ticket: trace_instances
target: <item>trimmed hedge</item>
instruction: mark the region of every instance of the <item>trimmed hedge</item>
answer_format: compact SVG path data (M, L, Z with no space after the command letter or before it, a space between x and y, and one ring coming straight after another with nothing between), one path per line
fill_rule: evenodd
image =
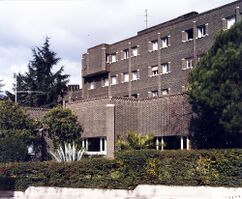
M164 151L147 150L118 152L114 160L109 160L104 158L84 159L78 162L68 163L42 162L15 163L3 164L0 165L0 188L5 189L24 190L30 186L51 186L62 187L85 188L104 188L133 189L139 184L152 184L173 185L196 186L200 185L219 186L242 187L242 149L232 149L230 150L218 150Z

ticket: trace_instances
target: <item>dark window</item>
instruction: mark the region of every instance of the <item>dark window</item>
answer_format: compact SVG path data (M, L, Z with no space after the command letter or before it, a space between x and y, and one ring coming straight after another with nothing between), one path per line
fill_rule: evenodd
M185 31L187 35L187 40L192 40L193 38L193 29L189 29Z
M99 152L100 150L100 138L99 137L97 138L88 138L88 151Z

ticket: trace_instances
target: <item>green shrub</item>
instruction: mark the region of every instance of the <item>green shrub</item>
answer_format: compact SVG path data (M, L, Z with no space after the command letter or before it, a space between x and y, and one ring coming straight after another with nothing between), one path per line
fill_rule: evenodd
M9 162L21 161L25 161L27 158L27 146L25 142L21 138L14 136L10 136L6 137L0 137L0 162L4 163Z
M133 189L140 184L153 184L172 185L195 186L201 185L214 186L221 186L242 187L242 149L232 149L230 150L216 150L166 151L146 150L118 152L115 159L111 160L103 158L84 159L78 162L66 163L47 162L37 163L22 163L0 164L0 179L6 179L8 183L12 182L12 187L17 190L23 190L30 186L53 186L62 187L85 188L104 188ZM1 183L5 180L0 181L0 188L2 187Z

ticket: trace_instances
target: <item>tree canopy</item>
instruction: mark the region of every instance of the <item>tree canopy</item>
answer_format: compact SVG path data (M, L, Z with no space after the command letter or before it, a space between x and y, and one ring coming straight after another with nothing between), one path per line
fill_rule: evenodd
M73 114L71 110L67 109L63 109L63 108L59 106L52 109L44 116L43 120L43 124L44 128L48 133L49 137L53 140L55 147L59 144L63 144L65 142L70 143L74 141L79 141L81 136L82 128L80 124L78 122L77 117Z
M196 68L192 70L189 76L189 96L192 107L197 116L192 123L191 128L198 147L209 148L217 148L238 147L242 147L242 22L239 22L227 31L221 31L216 37L214 44L198 63Z
M59 63L60 59L55 52L50 49L49 38L46 39L42 47L36 47L32 49L33 55L32 59L28 65L28 71L24 74L15 74L16 81L17 85L18 97L18 103L23 106L46 107L51 107L56 106L60 97L62 98L67 90L67 86L68 80L69 75L63 74L64 67L62 66L55 72L53 72L53 67Z

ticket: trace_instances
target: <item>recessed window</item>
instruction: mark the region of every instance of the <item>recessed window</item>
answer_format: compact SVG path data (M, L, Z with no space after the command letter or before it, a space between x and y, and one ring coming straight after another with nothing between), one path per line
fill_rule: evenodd
M117 55L118 54L114 53L112 54L111 55L111 63L113 63L117 61Z
M106 155L107 152L107 148L106 137L95 137L91 138L83 138L82 141L82 149L83 147L86 151L85 153L88 155Z
M102 87L106 87L109 86L109 79L107 78L103 78L102 81Z
M168 47L169 44L168 40L169 42L168 37L168 36L161 38L161 47L164 48Z
M169 63L165 63L161 65L162 70L162 74L166 74L170 72L169 65Z
M158 95L158 90L154 90L156 91L151 91L151 96L153 97L157 97Z
M131 97L134 98L139 98L139 93L135 94L132 94Z
M129 80L129 73L125 73L123 74L124 78L124 81L122 82L128 82Z
M111 60L111 56L108 54L106 54L106 63L110 63Z
M158 40L155 40L151 42L152 44L152 51L154 51L158 50Z
M169 89L165 89L161 90L161 95L168 95L169 93Z
M197 27L198 34L198 38L201 38L206 36L206 25L205 24Z
M182 69L184 70L193 68L194 62L193 58L184 58L186 59L182 59Z
M133 56L137 56L138 54L138 47L136 46L134 47L132 47L132 54Z
M226 19L227 21L227 29L229 29L235 24L236 20L234 16L232 17L230 17Z
M128 59L129 55L129 49L125 49L124 51L123 49L123 59Z
M90 82L89 85L89 90L93 90L95 87L95 86L94 82Z
M111 79L111 85L116 85L117 83L117 77L116 76L112 76Z
M136 71L132 71L132 81L138 80L139 78L139 71L137 69Z
M193 29L188 29L182 32L182 40L184 41L188 41L193 40Z
M153 66L152 68L151 66L152 76L157 76L158 74L158 66Z

